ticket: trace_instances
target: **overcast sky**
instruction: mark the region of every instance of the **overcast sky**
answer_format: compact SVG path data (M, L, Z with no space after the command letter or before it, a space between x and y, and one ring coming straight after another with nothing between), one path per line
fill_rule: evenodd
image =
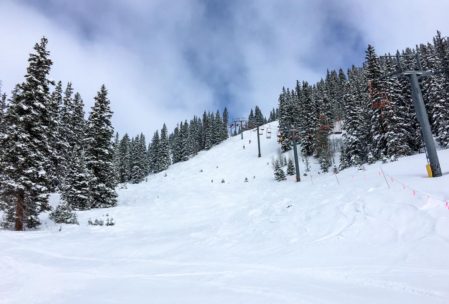
M94 96L103 82L108 87L114 113L113 124L120 133L128 132L134 135L142 131L149 136L166 121L171 129L178 121L189 118L206 110L214 111L227 106L233 116L246 116L250 108L256 105L261 106L265 114L277 104L277 98L282 86L293 86L296 79L313 82L324 76L327 69L347 68L353 64L361 65L367 44L372 43L380 54L431 40L438 28L444 36L449 35L449 24L447 16L449 0L379 0L375 1L353 0L171 0L39 0L0 0L0 79L3 84L3 90L9 92L16 83L23 81L28 57L35 43L44 35L49 38L49 49L54 63L51 76L54 80L71 81L75 89L79 91L88 107L92 105Z

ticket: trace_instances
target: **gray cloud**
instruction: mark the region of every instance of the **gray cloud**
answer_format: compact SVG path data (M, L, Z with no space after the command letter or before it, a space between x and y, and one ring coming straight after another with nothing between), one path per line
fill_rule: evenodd
M347 67L353 63L360 64L364 56L363 49L369 41L382 53L429 40L438 28L447 34L449 30L443 14L448 11L447 1L378 1L375 6L365 1L346 0L338 1L298 1L294 0L274 1L239 1L191 0L169 1L162 0L72 1L51 0L43 1L24 1L3 0L0 5L2 47L0 51L0 78L8 91L22 79L26 68L26 59L34 44L42 35L48 36L51 55L54 62L52 77L57 80L72 81L88 105L92 105L93 97L103 82L108 86L114 114L113 122L117 130L134 134L143 131L148 134L166 122L171 128L180 120L226 105L230 106L231 113L237 116L246 115L249 108L257 104L266 112L276 105L277 97L282 86L293 86L296 79L315 81L325 74L327 68ZM416 15L420 17L413 23L408 22Z

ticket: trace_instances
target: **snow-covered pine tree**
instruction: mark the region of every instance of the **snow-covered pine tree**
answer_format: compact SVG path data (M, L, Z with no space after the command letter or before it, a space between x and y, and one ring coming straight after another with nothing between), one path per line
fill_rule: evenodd
M51 186L58 186L61 190L63 183L63 178L67 170L66 165L67 165L67 161L64 154L67 149L67 143L64 136L60 136L65 132L60 132L61 126L61 117L62 95L62 83L63 82L59 81L51 95L50 102L50 110L54 118L53 123L49 127L49 131L50 137L49 139L51 147L55 153L52 153L52 169L51 174L53 177L53 182ZM50 189L54 191L56 189Z
M161 165L160 154L160 146L161 148L159 132L158 129L154 134L151 142L151 146L149 152L148 152L150 156L150 166L151 170L153 173L157 173L162 171ZM177 153L179 152L178 150L174 149L173 151ZM176 157L180 157L177 154Z
M390 77L385 80L386 87L385 91L388 97L383 110L383 118L385 125L385 134L387 145L385 152L386 157L391 160L395 160L401 156L410 155L412 151L409 145L409 140L414 134L414 130L411 129L410 120L407 110L404 106L405 104L404 97L402 94L402 85L397 77ZM396 69L391 59L387 57L386 62L386 69L387 73L393 73Z
M92 177L86 166L84 149L75 146L70 155L71 161L69 165L65 183L62 193L63 202L66 203L71 210L86 210L91 208L90 191L90 182Z
M343 126L345 131L343 135L343 150L341 156L340 168L343 169L350 166L359 166L367 162L368 153L367 149L370 131L369 120L369 111L368 105L370 101L366 87L366 80L364 70L353 66L348 73L349 82L346 85L344 100L344 104L345 122Z
M173 163L177 163L177 162L181 161L181 145L182 139L180 135L180 125L176 126L171 137L171 144L170 148L172 155L172 159Z
M435 117L436 105L440 104L440 100L444 99L445 91L442 87L441 81L443 78L441 74L437 74L430 77L423 77L421 80L421 85L423 97L432 131L436 136L438 127L436 126L434 121ZM436 53L432 44L428 43L427 45L421 44L418 51L420 55L421 60L421 64L424 70L439 70L438 60Z
M369 146L368 162L372 163L378 160L386 160L387 139L386 138L386 126L383 116L385 101L385 86L381 78L383 74L381 68L377 55L373 46L369 45L366 52L366 57L365 70L366 68L367 88L370 99L369 107L371 108L370 113L370 121L371 125Z
M200 133L201 132L200 127L200 123L199 125L196 115L193 120L190 121L189 128L189 142L190 148L192 155L196 155L200 150L201 141L201 137L202 137Z
M289 157L287 168L287 175L291 175L289 176L295 175L295 167L292 159L290 158Z
M328 172L328 170L331 165L331 156L332 158L329 140L330 126L327 117L322 113L319 118L317 131L315 137L316 135L316 154L319 160L320 165L322 172Z
M125 133L125 134L120 141L118 149L119 158L118 171L118 182L121 183L125 183L129 181L130 180L131 172L131 144L130 140L129 135Z
M208 113L204 112L203 117L203 136L204 148L205 150L209 150L212 146L213 145L212 138L212 121L210 113Z
M180 131L178 139L178 145L180 161L187 161L189 158L190 154L189 137L189 129L187 121L185 121L180 123ZM215 133L214 131L213 136L216 135L216 131Z
M278 160L276 160L274 164L274 176L276 181L281 181L286 180L286 177L284 172L280 164L280 161Z
M72 143L75 149L84 149L84 141L86 129L86 125L84 107L84 103L80 95L77 91L74 96L73 103L73 110L70 122L73 134Z
M299 132L302 151L304 155L311 156L314 152L314 138L316 131L317 127L317 123L318 117L313 98L313 93L312 88L307 82L303 82L301 90L301 94L299 98L299 109L298 122Z
M340 105L339 96L341 95L339 91L339 78L337 73L335 70L329 71L328 69L326 76L325 81L327 96L328 96L330 105L332 110L331 111L331 116L329 117L332 122L336 118L339 113L339 103Z
M225 107L223 111L222 129L221 134L221 141L223 141L227 139L228 137L228 132L229 118L229 114L227 108Z
M161 132L160 141L158 154L159 154L160 163L160 167L161 171L168 169L171 163L170 156L170 149L169 144L167 127L166 126L164 122Z
M433 92L435 98L434 100L433 123L436 130L437 139L441 146L445 147L449 147L449 46L448 42L441 37L441 33L438 31L434 39L434 46L438 65L443 72L442 74L433 76L436 80L435 81L436 86Z
M188 125L187 123L187 128L188 128L187 132L188 136L187 141L187 148L189 152L189 156L192 156L197 154L198 150L198 145L196 139L196 127L194 124L193 120L192 119ZM221 130L219 130L219 135L221 138Z
M255 117L253 109L252 110L251 108L250 113L248 116L248 121L247 125L248 129L251 129L255 127L256 126Z
M62 201L60 205L57 206L55 210L50 213L49 218L55 222L55 223L62 224L62 223L67 224L78 224L78 222L76 214L72 209L68 203L64 201Z
M7 97L5 93L2 94L0 90L0 138L5 131L5 118L7 106L6 100L7 102Z
M213 145L219 144L222 140L222 127L223 129L222 122L223 124L222 119L219 111L217 110L214 119L213 117L212 135L212 139Z
M335 114L332 120L332 116L328 116L331 122L335 121L339 121L343 119L344 115L344 97L345 93L344 91L347 80L346 74L344 73L343 69L340 68L338 72L337 86L336 99ZM335 126L332 123L331 127Z
M36 228L40 223L37 215L43 211L51 209L48 203L48 186L51 182L47 172L52 165L51 158L52 150L49 143L48 128L53 118L50 114L50 89L51 81L47 78L52 64L47 49L48 40L44 37L34 46L34 53L30 54L28 67L24 82L16 87L13 97L9 105L5 118L6 127L4 136L0 138L1 154L1 165L2 178L0 188L3 196L7 196L8 205L11 216L8 218L14 226L15 230L23 230L25 226L29 228Z
M259 107L257 105L255 108L254 117L255 127L263 125L265 121L264 117Z
M61 108L59 133L58 135L62 142L63 151L61 151L65 161L64 167L67 167L70 162L70 156L73 154L71 153L77 142L76 135L75 135L72 124L72 118L74 114L74 108L73 91L72 84L69 82L66 87L63 98L63 103ZM64 183L65 176L62 177ZM79 147L83 147L80 144Z
M119 177L120 159L120 137L118 132L116 132L113 145L113 154L114 172L114 176L116 184L120 183Z
M281 145L282 151L287 151L291 149L292 144L289 135L289 131L295 124L294 116L295 114L292 108L295 107L291 104L295 101L290 97L290 91L287 91L284 86L279 97L279 128L278 141Z
M107 96L107 92L106 88L103 84L95 99L95 103L90 114L87 125L86 140L85 140L87 148L86 153L87 167L92 174L90 185L91 206L94 208L103 208L116 206L117 202L117 194L114 188L115 184L114 177L113 158L112 139L114 132L111 122L112 112L110 109L110 102Z
M412 151L419 151L423 146L423 142L421 134L421 129L419 125L413 103L411 89L410 80L405 77L400 77L399 80L402 89L401 93L403 102L401 105L401 115L403 115L408 122L407 125L409 131L409 135L408 141ZM401 54L407 56L402 58L401 65L404 70L414 70L418 68L416 63L414 51L408 48Z
M145 138L143 134L139 135L141 136L137 136L132 140L131 149L131 178L130 182L135 184L139 183L144 180L145 176L147 162L146 164L146 147Z

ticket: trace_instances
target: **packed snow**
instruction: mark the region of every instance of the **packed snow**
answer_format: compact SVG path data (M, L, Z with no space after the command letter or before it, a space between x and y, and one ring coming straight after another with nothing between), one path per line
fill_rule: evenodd
M403 158L396 162L366 166L364 171L353 168L337 173L318 174L318 165L311 160L313 170L297 184L293 175L283 182L274 181L271 161L280 154L276 139L276 123L271 123L272 137L267 139L265 125L261 141L262 158L257 158L257 137L254 131L245 131L243 140L236 136L186 162L173 165L166 171L149 177L144 183L119 188L119 207L78 212L79 225L56 225L44 217L41 230L24 232L0 231L0 303L208 303L306 304L341 303L349 304L372 303L449 303L449 206L446 202L449 198L449 150L440 151L441 163L445 176L433 179L426 177L424 154ZM88 220L114 218L115 226L91 226ZM303 175L306 166L302 160L299 166ZM57 196L52 196L53 203L57 203Z

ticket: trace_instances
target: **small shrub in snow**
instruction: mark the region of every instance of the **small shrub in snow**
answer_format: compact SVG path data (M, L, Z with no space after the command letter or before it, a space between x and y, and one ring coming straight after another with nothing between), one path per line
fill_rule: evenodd
M102 226L104 225L104 221L101 219L94 219L96 220L89 219L88 222L89 225L98 226Z
M115 224L114 219L107 214L105 215L105 219L99 218L101 219L97 219L97 218L93 220L91 219L88 220L88 224L94 226L114 226Z
M287 171L287 175L291 175L289 176L295 175L295 169L292 159L290 159L288 160Z
M276 161L274 165L274 172L275 180L277 181L281 181L286 180L286 177L284 172L280 165L280 162L278 161Z
M244 182L248 182L248 178L246 177L245 176Z
M225 180L223 179L222 178L221 183L225 183Z
M79 224L77 220L77 216L76 215L70 207L65 203L62 204L57 206L55 210L54 211L50 213L49 218L55 222L61 224L61 223L70 224Z

